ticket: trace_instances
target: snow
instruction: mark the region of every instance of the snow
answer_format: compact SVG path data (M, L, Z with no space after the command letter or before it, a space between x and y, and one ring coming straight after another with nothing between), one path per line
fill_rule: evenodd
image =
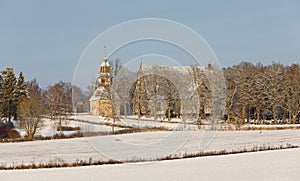
M128 134L87 137L69 139L51 140L0 144L0 165L6 166L35 163L64 162L72 163L77 160L94 161L100 160L105 161L111 159L123 161L130 160L152 160L170 155L182 155L188 153L193 153L226 150L228 151L249 149L261 146L275 147L288 144L300 146L300 130L236 131L211 131L199 130L196 125L179 123L179 119L170 122L152 121L144 117L139 122L134 116L127 119L122 119L118 124L130 126L149 127L155 126L169 128L182 131L145 132ZM300 175L300 149L288 149L290 150L270 151L262 152L197 158L168 161L148 162L129 164L94 166L72 168L0 171L0 180L99 180L202 180L275 180L296 180ZM112 121L101 117L85 115L70 117L77 120L89 121L89 123L77 121L63 121L63 125L80 127L86 132L111 132L111 126L100 125ZM44 120L44 127L37 133L43 135L50 135L57 132L53 127L58 121ZM116 129L125 129L117 127Z
M199 128L196 124L191 124L192 122L190 121L186 122L186 124L182 122L180 118L174 118L169 122L165 120L159 120L155 121L154 122L153 117L142 117L139 121L137 117L138 116L127 116L127 118L121 118L121 121L116 123L123 126L131 126L137 128L141 128L158 127L175 130L198 130ZM71 117L77 120L90 121L88 122L99 123L106 123L109 121L100 116L80 115L79 115Z
M68 180L107 180L114 181L121 180L125 181L129 180L133 181L138 180L143 180L147 181L158 180L174 181L183 180L193 181L204 180L231 180L298 180L300 177L299 167L300 169L300 149L291 149L289 150L282 150L240 154L219 156L195 158L178 160L128 164L79 167L71 168L44 169L34 170L18 170L0 171L1 180L19 180L26 181L55 180L61 181Z
M125 160L153 159L170 155L190 153L195 153L200 151L233 150L237 150L250 149L257 146L277 146L289 144L296 145L300 145L300 130L285 130L279 131L221 131L217 132L207 131L180 131L170 132L166 131L162 132L147 132L130 134L101 136L66 139L28 142L10 143L4 143L0 144L0 165L12 165L36 163L47 163L51 160L63 160L66 162L73 162L78 159L87 160L90 158L94 160L104 160L112 159L124 161Z
M102 132L102 133L106 132L108 133L112 131L112 130L111 126L101 125L98 123L108 123L109 121L101 117L100 118L93 116L87 116L88 118L90 117L90 119L81 119L85 121L89 121L92 123L69 120L62 120L62 126L76 127L80 127L80 131L84 134L84 133L97 132ZM57 127L59 122L59 120L57 120L43 119L43 126L39 129L37 131L36 136L38 135L46 137L47 136L52 136L59 133L63 133L64 135L68 135L78 132L76 131L57 131ZM26 135L25 131L22 129L17 128L15 129L19 132L22 137ZM124 129L124 128L115 127L114 130L116 131ZM18 127L17 122L13 121L16 126Z
M90 99L90 101L101 100L110 100L111 98L110 91L109 89L102 86L101 86L97 88Z

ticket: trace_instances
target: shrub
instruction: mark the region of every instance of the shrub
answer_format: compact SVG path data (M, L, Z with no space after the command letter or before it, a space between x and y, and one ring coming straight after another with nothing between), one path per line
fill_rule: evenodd
M17 138L20 138L20 134L15 130L9 127L5 126L6 127L0 127L0 138L2 139L11 138L15 138L13 139Z
M57 129L57 131L79 131L80 129L80 127L76 127L64 126L58 126Z

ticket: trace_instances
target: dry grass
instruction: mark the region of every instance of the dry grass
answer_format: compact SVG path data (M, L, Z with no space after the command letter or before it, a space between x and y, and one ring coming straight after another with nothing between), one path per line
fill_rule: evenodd
M79 137L83 137L84 135L80 132L78 130L78 132L68 135L60 134L56 134L52 136L35 136L34 139L29 139L25 137L23 138L10 138L2 139L1 138L0 143L9 143L20 142L31 141L42 140L46 140L63 139L67 139Z
M83 133L79 131L78 131L75 133L68 135L61 134L59 133L52 136L35 136L34 139L22 138L10 138L0 139L0 143L8 143L21 142L30 141L47 140L62 139L66 139L82 137L101 136L109 135L126 134L142 132L149 132L166 131L170 131L169 129L161 127L147 127L143 128L133 128L115 131L114 133L110 132L87 132Z
M300 129L300 125L280 126L282 125L270 125L266 126L262 125L261 126L251 125L242 125L238 126L231 124L222 124L219 126L221 126L219 130L222 131L252 131L273 130L296 130Z
M98 136L111 135L126 134L142 132L149 132L166 131L172 131L168 129L163 127L145 127L143 128L133 128L120 130L113 132L115 133L109 132L87 132L82 134L87 137L94 136Z
M58 131L80 131L80 127L76 127L66 126L59 126L55 129Z

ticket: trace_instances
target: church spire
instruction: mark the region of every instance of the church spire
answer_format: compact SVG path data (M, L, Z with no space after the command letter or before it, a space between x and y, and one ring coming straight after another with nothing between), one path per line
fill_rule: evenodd
M141 58L140 68L139 66L139 71L142 71L142 60Z
M105 65L108 60L106 52L106 44L104 47L104 55L103 60L105 63Z

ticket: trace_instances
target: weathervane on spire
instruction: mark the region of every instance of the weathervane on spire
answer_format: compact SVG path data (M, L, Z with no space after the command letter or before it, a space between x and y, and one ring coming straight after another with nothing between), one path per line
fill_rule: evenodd
M107 62L106 47L106 45L104 45L104 57L103 58L104 62Z

